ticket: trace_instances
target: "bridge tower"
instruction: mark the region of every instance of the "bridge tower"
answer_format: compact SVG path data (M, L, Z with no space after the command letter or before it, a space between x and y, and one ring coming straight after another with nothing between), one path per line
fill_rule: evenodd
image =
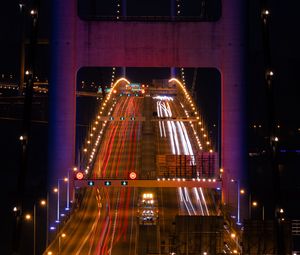
M221 165L224 170L223 177L223 201L232 205L237 211L238 187L243 187L246 169L245 158L245 135L244 131L245 119L244 93L245 89L244 55L245 47L244 33L245 5L244 1L238 0L222 0L222 13L220 19L215 22L177 22L108 21L85 21L80 19L77 14L77 0L53 0L53 26L51 44L52 49L51 53L52 61L50 100L50 117L49 160L50 184L55 185L57 179L62 177L73 166L75 154L76 78L77 71L82 67L108 66L147 67L210 67L218 69L221 75Z

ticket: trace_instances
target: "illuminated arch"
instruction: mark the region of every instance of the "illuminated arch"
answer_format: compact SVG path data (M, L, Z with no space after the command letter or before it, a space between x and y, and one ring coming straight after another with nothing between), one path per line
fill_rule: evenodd
M193 99L189 94L189 93L186 89L186 88L181 81L176 78L172 78L167 82L172 83L170 82L175 82L181 88L185 95L191 105L191 107L195 107L196 111L198 115L197 119L199 119L199 115L198 113L199 111L197 109L196 104L194 104ZM208 140L207 139L205 146L207 146L207 148L209 152L213 152L214 151L211 146L211 142ZM203 127L205 126L203 122L204 121L202 121L198 123L201 127L201 131L205 130L204 129Z
M125 77L122 77L120 78L111 86L111 90L107 96L107 98L105 102L110 99L111 95L116 87L120 84L118 83L125 82L128 84L130 84L130 80L129 82Z
M170 78L168 82L170 82L168 83L174 82L179 85L179 86L187 97L190 102L192 101L191 97L186 89L186 88L181 81L175 78L171 78L171 80Z

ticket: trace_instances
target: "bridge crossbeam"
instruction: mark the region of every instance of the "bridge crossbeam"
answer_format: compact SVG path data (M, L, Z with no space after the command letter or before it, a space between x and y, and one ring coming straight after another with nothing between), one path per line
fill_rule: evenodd
M146 121L146 118L144 117L136 116L138 117L124 116L100 116L99 119L99 121ZM161 118L152 118L151 121L156 121L154 122L161 121L177 121L188 122L192 122L199 121L199 119L192 117L193 118L181 117L165 117Z
M89 179L75 180L74 183L75 188L90 187L150 187L164 188L187 187L197 187L206 188L221 189L221 180L211 179L196 179L190 180L178 179L174 178L169 180L165 179L165 180L161 179L153 180L140 180L120 179L116 180L116 179L110 180L112 179Z

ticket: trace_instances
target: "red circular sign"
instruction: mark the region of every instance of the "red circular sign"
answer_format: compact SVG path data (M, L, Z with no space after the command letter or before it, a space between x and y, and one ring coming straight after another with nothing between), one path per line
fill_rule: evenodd
M133 180L136 179L137 175L135 172L131 172L129 175L129 178Z
M76 178L79 180L83 179L83 173L82 172L78 172L76 175Z

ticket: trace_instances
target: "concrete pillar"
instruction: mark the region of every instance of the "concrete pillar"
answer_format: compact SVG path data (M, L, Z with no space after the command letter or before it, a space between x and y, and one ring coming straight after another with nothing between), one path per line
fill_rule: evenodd
M237 217L238 191L238 186L245 189L246 166L245 155L246 157L245 130L246 123L245 114L245 87L246 83L245 76L245 37L244 33L246 24L245 25L246 14L244 1L236 0L223 0L221 24L223 33L222 52L220 67L222 79L221 78L222 86L222 102L221 113L222 130L221 134L222 167L224 168L223 181L223 201L228 204L234 207L235 214ZM240 195L242 207L247 206L246 200Z
M57 180L66 177L69 170L74 166L75 134L75 115L76 99L75 95L76 77L76 52L75 47L76 43L75 39L76 23L76 1L72 0L52 0L52 9L53 15L52 20L51 43L51 70L49 94L49 151L48 187L51 194L53 187L57 187ZM50 194L50 200L51 204L56 200L56 196ZM50 206L52 210L57 210L55 206ZM66 189L65 185L62 189ZM65 208L64 204L61 208ZM65 197L62 198L65 202ZM52 216L54 214L50 212Z

